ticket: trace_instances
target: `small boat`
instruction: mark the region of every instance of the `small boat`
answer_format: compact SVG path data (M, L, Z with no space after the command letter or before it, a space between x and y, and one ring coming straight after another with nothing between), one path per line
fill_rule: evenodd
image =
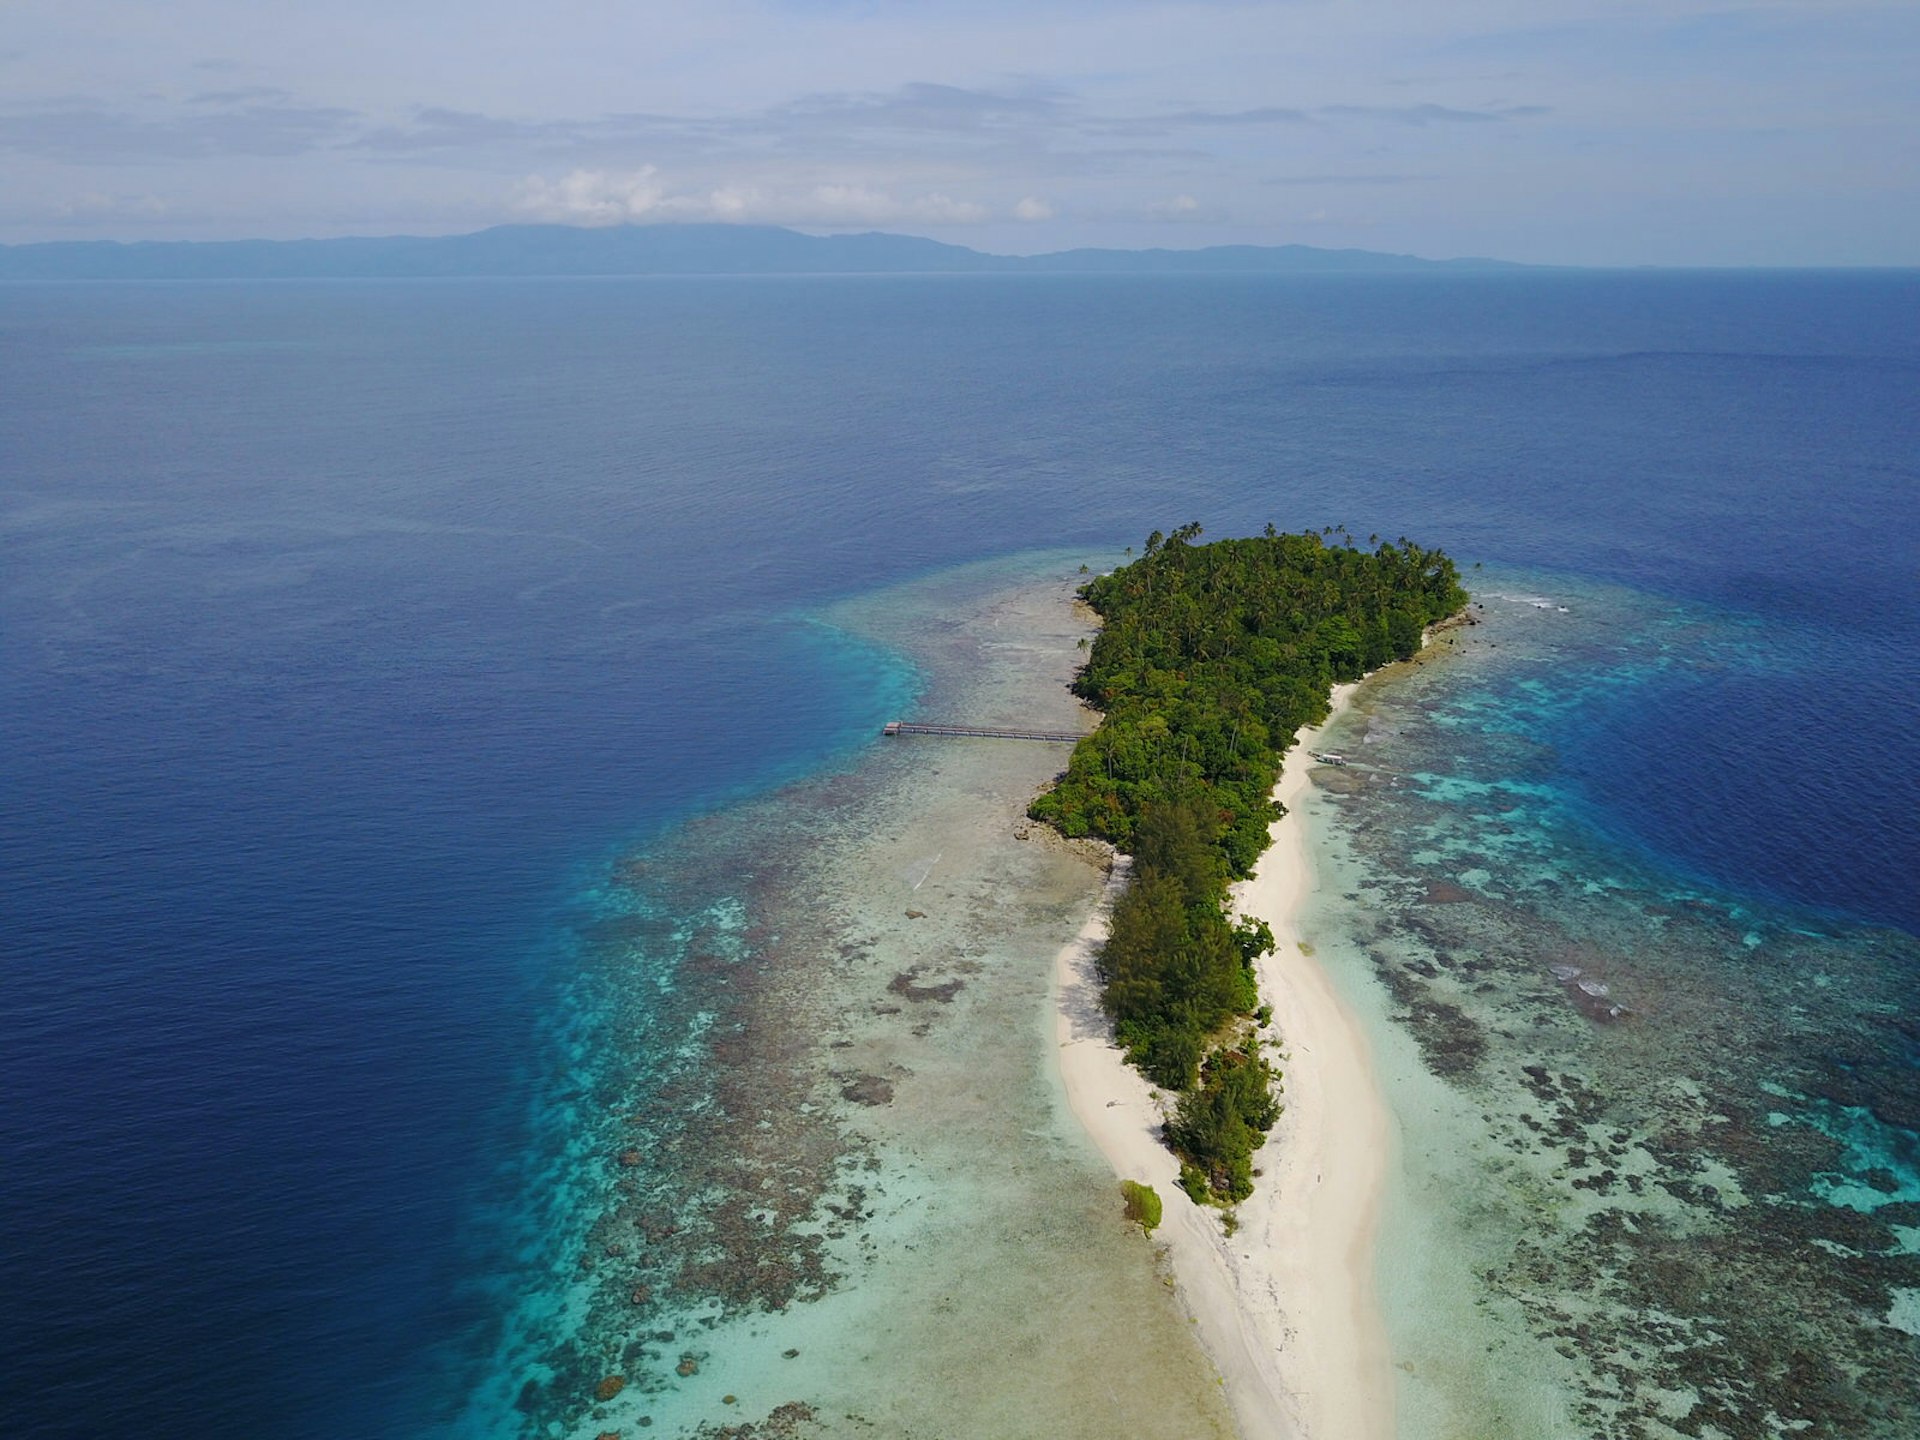
M1311 758L1323 764L1339 767L1345 766L1349 763L1346 757L1337 753L1310 751Z

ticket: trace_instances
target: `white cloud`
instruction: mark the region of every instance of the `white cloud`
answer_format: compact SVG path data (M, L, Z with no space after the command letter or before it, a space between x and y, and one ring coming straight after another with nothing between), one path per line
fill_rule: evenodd
M1341 198L1315 232L1331 242L1595 263L1915 263L1920 216L1912 137L1920 131L1920 5L1907 0L1467 0L1452 5L1231 0L924 0L916 5L778 0L556 0L529 28L524 7L484 0L263 7L255 0L140 6L101 0L0 0L0 239L87 233L122 238L470 229L516 213L581 223L696 218L909 230L968 225L1004 246L1286 242L1312 206L1284 187L1319 185ZM64 197L166 195L165 215L83 199L56 215ZM1360 185L1376 229L1356 231Z
M762 220L765 202L760 192L750 186L723 185L706 191L666 195L653 210L654 217L733 223L744 223Z
M911 221L926 224L977 224L991 217L986 206L954 199L938 192L903 198L859 184L816 185L793 218L814 223L892 223Z
M1017 202L1014 208L1014 215L1018 220L1034 222L1052 219L1054 212L1052 206L1043 199L1028 196Z
M936 192L903 195L859 183L818 184L809 188L768 192L752 186L725 186L708 190L672 190L662 180L656 166L630 171L574 170L553 181L535 174L521 181L514 196L516 209L541 219L591 225L666 220L822 225L915 223L924 225L975 224L993 218L989 207Z
M613 224L649 216L657 210L665 197L661 187L654 182L656 167L648 166L626 173L577 169L553 182L535 174L521 181L516 198L516 208L544 219L590 224Z

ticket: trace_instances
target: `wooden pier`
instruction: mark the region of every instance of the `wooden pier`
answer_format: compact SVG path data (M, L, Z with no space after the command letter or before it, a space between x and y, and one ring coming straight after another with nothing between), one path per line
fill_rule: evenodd
M1002 727L984 727L948 724L894 721L886 724L883 731L884 736L921 735L976 738L1011 739L1074 744L1084 737L1081 733L1073 732Z

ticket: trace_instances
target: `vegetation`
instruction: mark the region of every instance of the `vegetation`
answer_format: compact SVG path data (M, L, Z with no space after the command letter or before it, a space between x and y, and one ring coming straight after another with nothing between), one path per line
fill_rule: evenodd
M1426 626L1462 608L1468 599L1447 556L1402 540L1362 551L1339 532L1277 534L1198 545L1198 524L1150 536L1142 557L1080 589L1104 622L1074 689L1105 714L1100 728L1077 744L1064 777L1029 812L1070 837L1101 837L1132 856L1132 880L1117 904L1100 963L1104 1000L1129 1059L1157 1084L1183 1094L1166 1136L1183 1161L1181 1185L1196 1198L1231 1204L1252 1192L1251 1154L1279 1114L1271 1095L1275 1072L1238 1033L1259 1005L1253 962L1275 946L1267 925L1229 919L1227 885L1250 872L1281 809L1271 798L1284 750L1298 729L1326 718L1331 685L1417 651Z
M1130 1180L1124 1180L1121 1185L1124 1201L1126 1218L1130 1221L1140 1224L1145 1233L1150 1234L1160 1224L1163 1213L1162 1201L1152 1186Z
M1200 1083L1183 1094L1166 1132L1170 1145L1202 1177L1211 1198L1234 1204L1252 1194L1252 1154L1281 1111L1273 1095L1274 1071L1251 1044L1240 1048L1219 1047L1208 1056Z

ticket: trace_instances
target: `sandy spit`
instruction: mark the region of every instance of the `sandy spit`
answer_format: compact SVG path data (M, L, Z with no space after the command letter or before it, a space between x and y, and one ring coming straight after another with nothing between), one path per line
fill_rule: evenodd
M1164 1200L1165 1218L1157 1234L1198 1337L1216 1365L1244 1440L1389 1440L1395 1427L1389 1353L1374 1286L1374 1235L1393 1142L1389 1115L1375 1082L1367 1040L1319 961L1301 950L1298 913L1317 882L1298 801L1309 788L1309 750L1320 730L1302 729L1287 757L1274 795L1288 808L1253 876L1234 890L1237 910L1268 922L1279 945L1260 965L1261 996L1272 1006L1284 1083L1284 1114L1254 1161L1259 1174L1255 1195L1238 1207L1236 1234L1226 1235L1220 1210L1193 1205L1177 1185L1177 1162L1158 1137L1169 1099L1123 1062L1101 1008L1094 960L1113 897L1124 880L1124 858L1100 908L1055 961L1059 1068L1068 1104L1119 1176L1151 1183ZM1333 694L1334 715L1349 704L1355 685L1342 685Z

